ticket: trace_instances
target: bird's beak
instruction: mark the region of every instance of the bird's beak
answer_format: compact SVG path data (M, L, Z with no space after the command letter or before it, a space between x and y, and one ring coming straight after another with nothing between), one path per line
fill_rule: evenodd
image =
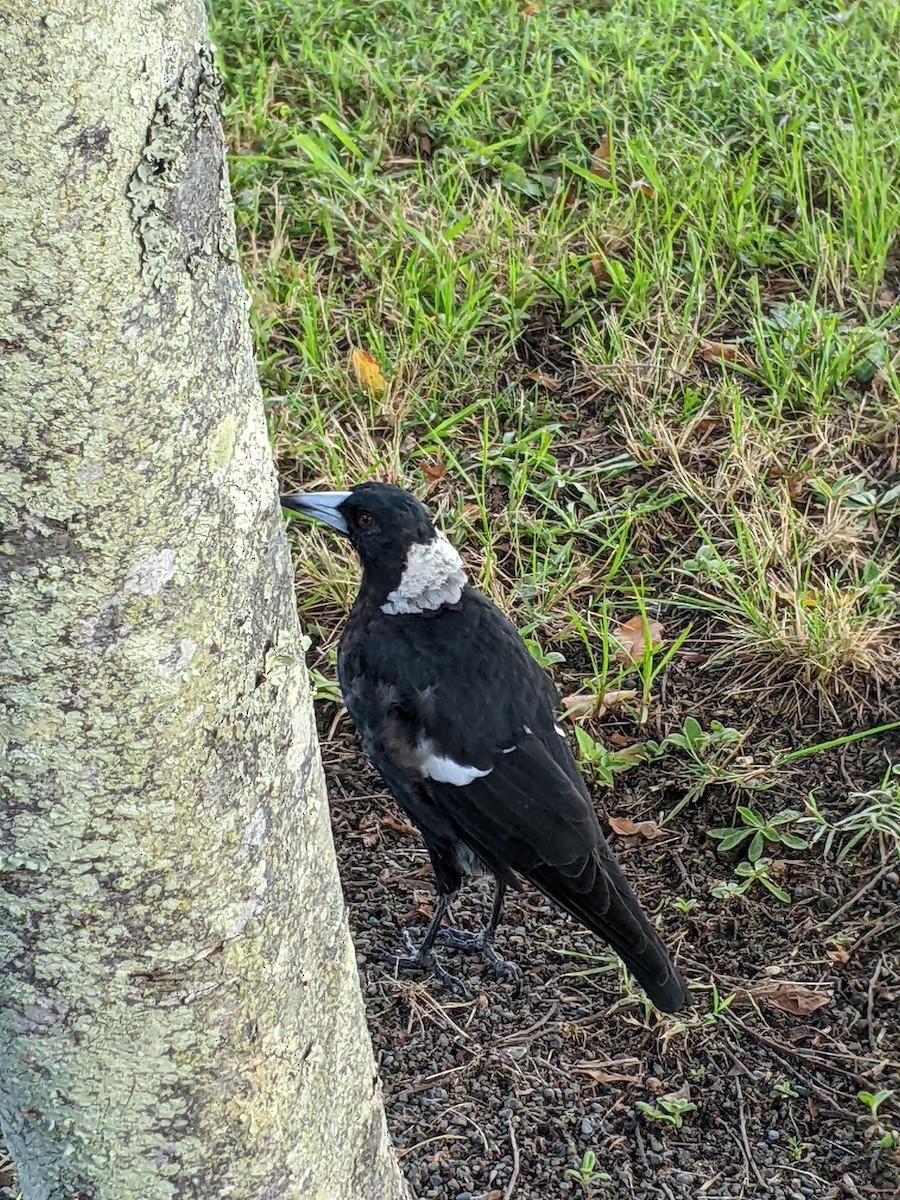
M300 493L281 495L280 500L283 507L326 524L344 534L348 534L349 530L345 519L339 510L339 506L350 498L351 492L319 492L317 493Z

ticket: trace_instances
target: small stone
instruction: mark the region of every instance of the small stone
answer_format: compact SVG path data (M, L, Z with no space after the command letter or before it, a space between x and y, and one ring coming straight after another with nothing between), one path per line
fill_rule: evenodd
M774 1129L770 1129L767 1133L767 1138L770 1143L777 1143L780 1139L780 1131Z
M580 1133L583 1138L588 1138L593 1134L594 1130L593 1122L589 1118L585 1117L581 1121L579 1127Z

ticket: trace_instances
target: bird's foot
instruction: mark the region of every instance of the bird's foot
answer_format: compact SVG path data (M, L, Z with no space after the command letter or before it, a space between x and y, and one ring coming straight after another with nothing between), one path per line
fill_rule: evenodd
M471 953L478 953L489 969L497 978L511 980L516 978L518 973L514 965L501 957L492 947L486 930L477 933L449 928L443 928L436 934L436 940L442 944L461 951Z
M382 956L385 962L399 972L426 972L431 974L448 989L457 992L463 999L471 999L471 995L463 981L445 970L436 959L430 949L423 951L415 946L408 930L404 929L400 935L408 952L408 956L396 955L385 952Z

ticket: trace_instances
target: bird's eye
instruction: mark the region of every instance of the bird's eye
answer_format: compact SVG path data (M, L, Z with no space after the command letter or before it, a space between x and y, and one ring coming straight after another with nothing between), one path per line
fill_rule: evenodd
M374 524L374 519L371 513L366 511L362 511L357 514L356 521L357 526L362 529L370 529Z

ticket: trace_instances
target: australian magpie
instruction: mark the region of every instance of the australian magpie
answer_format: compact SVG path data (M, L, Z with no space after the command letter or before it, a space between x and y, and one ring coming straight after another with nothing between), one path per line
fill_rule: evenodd
M392 794L423 835L435 874L438 900L422 944L415 950L407 938L408 957L393 959L400 968L428 970L452 982L433 957L434 942L479 951L496 970L507 967L491 948L507 886L520 887L523 878L613 947L657 1007L671 1013L691 1002L690 991L641 908L608 845L562 728L556 722L560 697L546 672L536 663L513 626L483 594L470 585L460 557L417 499L391 484L363 483L348 491L282 495L284 507L327 524L347 536L363 564L362 584L340 638L338 668L344 701L367 752ZM441 928L442 921L465 876L486 870L496 878L491 918L479 935Z

